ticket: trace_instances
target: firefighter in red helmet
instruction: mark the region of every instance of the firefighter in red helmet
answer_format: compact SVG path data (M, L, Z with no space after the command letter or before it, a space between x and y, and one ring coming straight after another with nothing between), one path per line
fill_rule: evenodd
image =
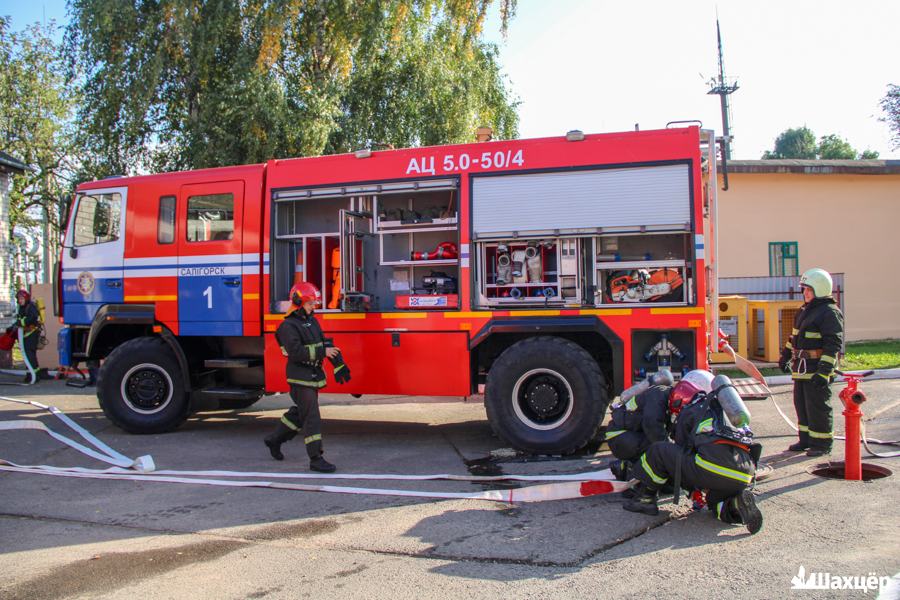
M322 365L323 360L329 359L334 367L335 378L340 384L350 380L349 369L343 361L340 350L332 345L324 336L321 327L313 315L315 308L321 304L321 295L316 286L308 282L300 282L291 288L290 295L292 310L277 329L275 335L283 354L287 357L287 380L290 385L290 395L294 404L282 417L275 431L264 440L274 459L284 460L280 445L302 432L310 464L310 470L326 473L334 472L336 467L324 459L318 398L318 390L326 385L326 380Z
M705 490L708 506L719 520L732 524L743 523L752 535L761 530L763 518L750 488L762 447L754 441L749 425L749 412L728 378L721 376L711 379L706 372L707 389L697 385L700 379L689 380L693 373L704 373L698 370L687 374L675 387L669 397L669 412L675 416L674 444L668 441L654 442L640 458L633 474L640 482L637 494L623 505L624 510L652 515L658 514L658 491L670 481L677 491L680 486L687 490Z

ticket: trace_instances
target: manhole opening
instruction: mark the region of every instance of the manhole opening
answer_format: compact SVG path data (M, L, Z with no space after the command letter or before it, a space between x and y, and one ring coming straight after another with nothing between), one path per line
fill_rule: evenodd
M844 462L835 462L831 463L817 465L808 469L808 472L814 475L831 479L845 479L845 467ZM890 469L877 465L866 463L862 463L862 481L869 481L888 477L893 474Z

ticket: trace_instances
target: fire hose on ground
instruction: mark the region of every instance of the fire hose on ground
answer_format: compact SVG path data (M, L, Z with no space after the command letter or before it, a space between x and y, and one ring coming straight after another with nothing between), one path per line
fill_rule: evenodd
M83 454L112 466L105 469L93 469L77 467L56 467L45 465L22 465L0 458L0 471L61 477L155 482L230 487L254 487L300 491L442 499L484 500L507 503L548 501L579 498L623 491L629 487L629 483L617 481L609 469L585 473L557 475L517 475L483 476L445 474L429 475L374 474L336 474L249 472L218 470L158 470L150 455L131 459L114 450L76 423L58 408L31 401L0 396L0 400L29 405L48 411L80 436L91 448L54 431L39 421L23 420L0 422L0 431L23 430L40 431ZM488 483L503 481L546 482L542 484L509 489L474 492L442 492L291 483L279 481L284 479L353 480L396 480L409 481L442 480Z

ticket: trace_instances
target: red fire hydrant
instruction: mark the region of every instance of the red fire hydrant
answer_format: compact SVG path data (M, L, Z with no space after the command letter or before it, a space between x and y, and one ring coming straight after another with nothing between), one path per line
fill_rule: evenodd
M873 370L862 373L846 373L835 371L846 379L846 387L838 394L844 406L843 414L845 418L845 480L854 480L858 481L862 479L861 444L861 430L860 425L863 414L860 407L862 403L866 401L866 397L863 391L858 389L859 382L864 378L873 374Z

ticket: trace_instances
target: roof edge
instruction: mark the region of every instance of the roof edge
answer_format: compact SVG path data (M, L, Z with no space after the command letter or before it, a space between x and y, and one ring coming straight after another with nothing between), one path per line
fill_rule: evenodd
M829 175L834 174L881 175L900 174L900 160L822 160L776 159L772 160L759 159L755 160L728 160L727 165L728 173L747 173L751 174L772 173L817 174Z

